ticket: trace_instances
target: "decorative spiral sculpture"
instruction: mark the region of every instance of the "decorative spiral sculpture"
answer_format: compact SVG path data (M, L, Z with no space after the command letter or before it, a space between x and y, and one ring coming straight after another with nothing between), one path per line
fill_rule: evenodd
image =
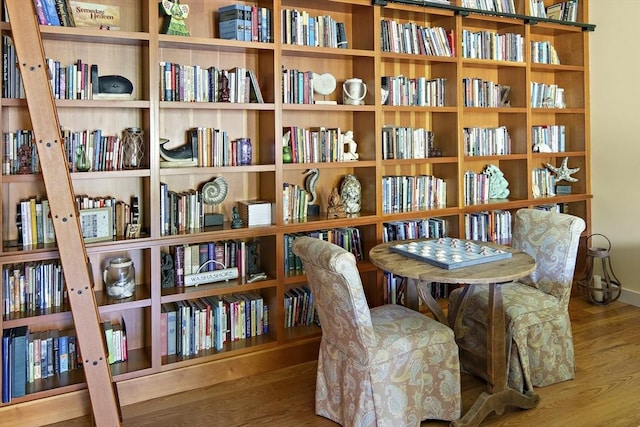
M228 190L228 182L222 177L218 177L204 184L202 188L203 199L206 204L213 205L217 205L223 202L227 196Z

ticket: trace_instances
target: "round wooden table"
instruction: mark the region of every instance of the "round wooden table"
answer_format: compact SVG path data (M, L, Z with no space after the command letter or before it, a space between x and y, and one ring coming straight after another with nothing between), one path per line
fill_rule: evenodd
M487 366L487 390L479 396L475 403L460 420L451 423L456 426L477 426L492 410L501 415L506 406L516 406L522 408L533 408L539 403L539 396L532 391L523 394L508 387L507 383L505 339L505 317L500 283L509 282L526 276L535 270L535 261L530 255L506 246L484 242L480 244L512 253L512 257L499 260L449 270L412 258L391 251L389 247L409 241L395 241L380 244L372 248L369 253L369 259L374 265L383 270L399 276L406 277L414 286L420 298L439 321L448 325L447 317L430 292L430 286L432 282L469 285L464 287L458 307L452 327L457 337L463 336L465 331L462 325L462 317L468 298L473 292L474 285L489 286L489 293L486 360Z

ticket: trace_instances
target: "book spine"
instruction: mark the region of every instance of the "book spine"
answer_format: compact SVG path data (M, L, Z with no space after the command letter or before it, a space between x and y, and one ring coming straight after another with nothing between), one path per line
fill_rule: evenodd
M65 27L72 27L71 22L70 14L71 12L68 7L66 0L55 0L55 5L56 11L60 20L60 24Z

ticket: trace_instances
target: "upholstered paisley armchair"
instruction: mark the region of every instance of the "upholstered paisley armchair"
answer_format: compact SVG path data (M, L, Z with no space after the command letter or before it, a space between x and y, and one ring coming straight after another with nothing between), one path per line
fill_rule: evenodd
M316 413L345 426L419 426L421 420L430 419L454 420L459 418L461 409L460 379L458 349L451 329L435 320L400 305L386 305L369 309L354 256L339 246L315 238L299 237L294 240L293 252L301 258L313 296L322 330L322 338L319 352L315 398L316 402Z
M532 390L534 386L545 386L574 378L574 352L572 332L568 308L580 236L585 227L584 221L577 216L533 209L521 209L516 212L512 237L512 247L526 252L536 260L536 269L528 276L518 281L502 285L506 327L508 383L510 387L523 392ZM462 310L462 325L467 328L464 336L458 338L461 354L463 370L485 377L484 367L465 358L468 349L475 353L486 354L486 336L488 291L486 287L473 286ZM454 324L454 316L461 301L462 289L457 289L450 294L448 317L450 324Z

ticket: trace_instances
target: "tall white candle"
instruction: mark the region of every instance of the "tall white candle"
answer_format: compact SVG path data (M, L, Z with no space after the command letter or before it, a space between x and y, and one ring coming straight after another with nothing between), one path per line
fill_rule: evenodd
M594 275L593 278L593 296L594 300L598 302L602 302L604 297L603 295L601 277L600 275Z

